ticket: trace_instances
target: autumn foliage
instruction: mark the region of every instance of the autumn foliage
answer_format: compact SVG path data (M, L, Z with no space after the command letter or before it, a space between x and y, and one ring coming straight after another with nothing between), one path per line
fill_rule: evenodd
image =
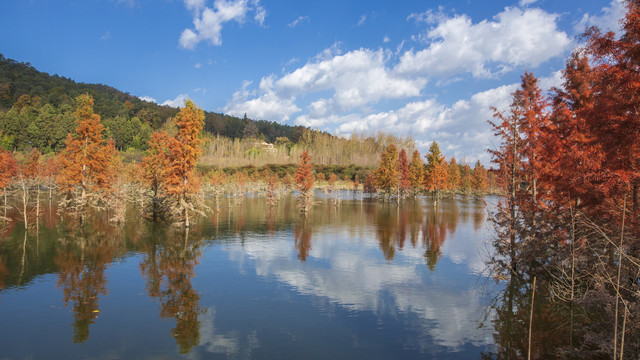
M66 145L59 157L60 172L57 179L60 190L64 192L66 196L61 205L70 209L79 214L83 212L88 204L96 206L102 204L111 191L116 178L116 169L118 157L113 141L107 141L104 137L104 128L100 121L100 116L93 112L93 98L87 94L76 97L77 107L75 113L77 127L74 134L69 134L66 140Z
M606 355L612 358L635 358L640 351L640 306L640 257L640 141L640 1L625 1L627 13L623 21L621 33L603 33L597 28L586 29L584 48L576 50L566 63L562 88L553 88L549 96L544 95L533 73L525 73L508 109L496 110L493 125L500 146L491 152L493 161L498 168L499 180L504 195L493 218L497 231L495 245L499 256L495 258L498 268L513 277L549 277L548 286L560 300L582 313L585 318L599 320L596 328L587 321L575 325L572 312L570 340L573 347L568 354L580 358L591 358ZM472 183L475 188L483 182L473 177Z
M194 104L191 100L187 100L174 119L175 124L178 130L174 137L170 137L167 133L162 131L152 134L147 155L143 160L144 176L153 193L152 207L154 220L158 218L158 212L162 205L161 203L165 196L172 201L173 214L178 216L186 228L190 226L189 213L197 210L195 204L201 198L196 195L200 192L201 184L200 177L195 171L197 161L201 154L201 145L202 141L199 137L204 123L204 112Z
M296 188L299 192L298 199L298 204L301 211L305 214L310 208L313 197L313 167L309 153L306 151L300 155L300 161L295 173L294 178Z
M376 170L374 175L376 188L382 192L388 200L392 194L398 192L399 176L400 172L398 170L398 151L396 145L390 144L382 153L379 167Z
M425 156L427 157L426 171L424 180L425 188L433 194L435 198L438 198L443 190L447 190L449 188L448 175L448 167L444 156L440 151L438 144L434 141L430 147L429 153Z
M10 151L0 149L0 189L6 189L17 172L17 162Z

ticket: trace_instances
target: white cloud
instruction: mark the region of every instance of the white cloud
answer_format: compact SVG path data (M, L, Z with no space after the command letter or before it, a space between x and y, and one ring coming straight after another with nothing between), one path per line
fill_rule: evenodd
M254 20L259 23L260 26L264 26L264 22L267 14L266 9L260 5L258 1L257 0L254 2L255 6L255 13Z
M357 26L361 26L364 25L367 19L367 15L366 14L362 14L364 15L361 15L358 21Z
M434 24L446 20L446 16L444 13L444 8L440 5L437 12L435 12L431 9L421 13L413 13L408 16L406 20L413 20L417 22L421 22L429 24Z
M157 100L155 98L148 96L139 96L141 97L137 97L141 100L154 103L157 103Z
M111 38L111 34L110 31L107 30L101 37L101 40L108 40Z
M189 98L187 94L180 94L174 99L169 99L160 104L163 106L177 107L181 107L184 106L185 101Z
M388 53L382 50L358 49L342 55L337 55L321 61L310 62L277 80L275 85L279 93L286 94L304 94L329 90L334 92L334 100L339 109L347 110L383 99L415 97L419 95L426 82L425 78L404 78L393 75L386 65Z
M519 2L519 6L521 7L525 7L534 3L538 1L539 0L520 0Z
M474 25L467 15L459 15L449 18L442 18L431 13L421 16L427 21L437 21L437 25L429 30L424 38L429 44L427 48L417 51L411 50L404 53L396 69L401 74L417 74L433 76L447 76L469 71L475 77L490 77L497 73L509 71L514 66L529 66L534 67L554 57L564 55L570 41L566 33L558 30L556 23L558 15L548 13L540 9L531 9L507 8L491 21L485 20Z
M387 36L386 35L383 39L383 43L387 43L391 41L391 39Z
M184 0L186 8L197 12L201 10L205 7L205 0Z
M200 41L208 41L214 45L222 45L221 33L223 24L227 22L234 21L238 23L243 23L248 12L255 11L255 20L262 26L267 11L256 0L249 4L248 0L216 0L211 8L205 6L203 1L195 0L185 0L185 4L188 9L194 11L194 29L184 29L180 37L179 42L181 47L188 49L193 49Z
M201 63L196 63L194 66L194 68L198 69L201 68L202 64L201 66Z
M408 79L392 75L386 64L389 54L382 50L375 51L366 49L355 50L342 55L335 55L340 52L334 47L325 50L316 60L308 62L303 66L277 79L273 76L263 77L256 94L249 92L247 83L243 84L243 89L235 93L232 100L223 109L236 114L251 113L258 117L270 120L289 119L291 115L301 110L295 103L296 97L316 93L333 92L332 99L323 99L307 108L313 112L307 118L307 123L312 124L321 112L323 117L332 112L337 113L354 109L385 99L417 97L426 83L426 79L418 77ZM297 123L305 123L304 118L300 118Z
M241 90L234 93L233 98L223 109L226 113L237 116L242 116L246 114L253 119L258 119L277 120L285 122L289 120L291 115L301 110L295 104L293 98L283 98L277 95L273 90L273 80L270 76L261 80L260 89L261 94L257 97L249 99L250 97L255 96L255 92L249 91L248 88L252 82L245 82Z
M308 22L310 21L309 16L300 16L292 22L287 25L287 26L292 28L297 26L304 22Z
M601 15L591 15L587 13L583 15L581 21L576 24L575 29L578 32L583 32L586 27L595 26L599 27L602 31L609 31L620 32L621 28L620 20L624 18L626 11L625 5L622 0L612 0L608 7L602 7Z

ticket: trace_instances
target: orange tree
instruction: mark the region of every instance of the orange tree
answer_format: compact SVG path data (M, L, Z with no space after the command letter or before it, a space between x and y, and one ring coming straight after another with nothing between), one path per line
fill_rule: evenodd
M391 196L391 192L396 190L398 187L399 177L399 173L397 165L398 153L396 145L392 144L385 149L381 155L380 163L374 174L376 187L381 191L388 200Z
M398 159L397 166L399 174L399 180L398 184L399 192L399 196L404 196L407 191L411 188L409 163L407 157L406 150L402 149L399 154Z
M484 195L487 191L488 187L488 182L487 171L483 165L478 161L477 161L473 170L473 173L471 181L471 186L476 196L480 196Z
M308 151L304 151L300 156L300 162L294 174L294 179L296 187L299 192L298 199L298 205L301 211L306 214L306 213L310 208L312 202L313 196L313 166L310 155L309 155Z
M415 150L412 155L412 159L409 165L409 181L412 192L414 197L418 195L421 191L423 187L424 177L424 164L422 160L421 156L418 150Z
M13 156L11 152L0 149L0 188L2 191L4 196L5 218L6 216L6 208L7 204L6 189L10 184L17 172L18 165L16 160Z
M449 189L448 174L448 167L443 154L441 154L438 143L434 141L430 147L429 152L426 156L427 160L425 179L425 188L430 191L431 191L435 199L440 198L440 191Z
M66 139L65 146L61 153L59 162L60 170L57 180L61 191L65 192L65 197L60 204L62 208L70 211L82 219L87 206L100 206L111 192L116 175L114 166L117 162L117 155L113 141L106 141L104 137L104 128L100 120L100 116L94 113L93 108L94 100L89 94L83 94L76 98L77 109L74 113L77 125L74 134L69 134Z
M200 146L202 141L199 137L204 124L204 111L196 106L191 100L187 100L183 109L182 107L174 120L178 130L177 134L171 140L168 145L168 159L169 167L164 180L167 194L173 198L174 202L173 208L176 214L180 214L185 227L189 227L189 210L195 210L194 205L194 195L199 191L199 183L197 175L195 172L196 163L201 154L201 150Z
M146 156L142 159L143 177L146 184L151 190L151 200L149 204L152 219L156 221L160 218L166 215L166 198L164 182L169 170L169 157L168 153L169 145L172 139L165 131L157 131L152 134L148 142L148 147Z
M457 163L456 159L452 157L449 162L448 166L449 184L450 188L455 191L459 191L461 186L461 174L459 165Z

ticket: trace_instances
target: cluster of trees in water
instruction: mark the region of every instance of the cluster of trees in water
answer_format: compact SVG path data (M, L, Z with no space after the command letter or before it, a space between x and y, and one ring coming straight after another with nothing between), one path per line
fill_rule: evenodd
M467 164L457 164L455 157L447 161L445 157L440 151L438 144L434 141L425 157L427 161L425 165L418 150L414 150L409 162L405 148L399 151L395 143L387 146L381 156L379 166L367 175L364 181L364 191L371 193L379 192L387 200L394 196L398 202L403 198L418 196L426 192L432 194L434 198L434 205L438 204L437 199L444 195L453 195L457 194L481 196L498 191L495 174L488 171L478 160L473 169Z
M493 218L496 225L495 246L498 253L493 262L497 277L510 279L503 301L505 307L497 313L496 326L529 333L529 344L516 344L505 338L497 338L498 358L525 357L525 351L535 357L547 350L549 355L564 358L591 358L636 359L640 357L640 189L640 119L637 114L640 107L640 4L636 1L626 1L627 11L621 34L603 33L595 27L585 33L586 46L574 52L567 62L562 87L553 89L545 97L533 73L525 73L508 109L496 110L493 125L501 146L492 152L493 161L498 167L498 178L505 193ZM532 327L536 330L536 323L549 324L549 319L535 318L527 320L530 301L542 301L557 330L544 335L538 326L538 335L543 338L554 334L564 339L564 345L553 348L531 340ZM537 289L532 287L538 279Z
M126 159L117 149L116 140L110 138L101 117L94 110L95 101L88 93L77 96L73 116L75 128L72 133L68 133L59 152L43 156L36 146L29 153L0 150L0 187L3 192L6 206L8 190L19 190L25 226L28 226L28 210L32 201L36 204L36 218L39 212L40 189L47 188L51 197L55 187L61 195L61 212L83 220L89 209L107 209L114 222L121 222L126 202L137 202L153 220L165 219L178 220L188 227L190 217L211 210L203 203L208 193L217 200L222 193L229 193L241 199L249 189L263 191L271 203L275 204L280 194L296 188L300 194L301 209L306 213L313 204L314 180L333 194L338 187L360 190L360 179L365 179L364 190L373 194L379 189L388 198L393 194L398 200L407 196L417 196L426 189L437 195L444 190L460 191L464 194L484 194L492 182L485 168L478 162L473 170L467 165L458 165L453 158L448 165L434 141L426 166L415 149L411 164L407 160L405 150L398 152L394 141L411 149L414 145L412 140L391 137L339 139L319 132L306 131L300 144L311 149L300 152L300 165L265 165L261 168L249 167L231 170L205 164L197 166L206 144L203 132L205 113L189 100L172 119L172 126L150 132L143 156ZM382 151L379 167L373 171L354 165L313 165L310 152L325 161L338 160L327 151L340 144L345 146L345 153L351 156L359 149L367 148L370 155ZM25 99L25 95L10 109L21 114L19 103Z

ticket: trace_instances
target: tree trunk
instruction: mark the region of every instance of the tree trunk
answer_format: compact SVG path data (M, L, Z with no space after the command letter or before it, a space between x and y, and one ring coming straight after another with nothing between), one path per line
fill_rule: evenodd
M39 214L40 206L39 197L40 189L40 185L38 182L36 185L36 226L39 222Z
M25 231L28 227L28 219L27 210L28 194L28 190L26 186L26 182L23 178L22 180L23 200L23 207L24 225Z
M622 263L622 258L624 235L625 220L626 206L626 193L623 202L623 209L621 229L620 242L618 249L619 256L618 259L617 280L616 283L616 299L614 315L615 316L614 323L613 359L617 358L618 325L619 305L621 295L620 294L620 282Z

